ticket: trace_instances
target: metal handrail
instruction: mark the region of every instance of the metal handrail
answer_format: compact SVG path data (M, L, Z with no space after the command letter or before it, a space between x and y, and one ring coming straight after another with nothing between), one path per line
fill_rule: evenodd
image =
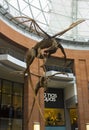
M11 49L12 48L0 47L0 54L8 54L22 61L24 61L24 54L15 50Z
M67 67L54 66L50 66L46 65L46 71L53 71L51 70L57 71L69 73L73 73L71 68Z

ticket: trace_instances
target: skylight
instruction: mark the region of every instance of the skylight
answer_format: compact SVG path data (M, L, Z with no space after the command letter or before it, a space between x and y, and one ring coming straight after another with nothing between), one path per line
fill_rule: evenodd
M63 35L61 38L70 40L83 41L89 41L89 0L0 0L0 5L8 11L13 17L20 16L26 16L31 18L35 20L40 26L43 29L47 32L52 35L65 29L66 28L73 22L80 19L85 19L86 21ZM25 23L28 24L30 23Z

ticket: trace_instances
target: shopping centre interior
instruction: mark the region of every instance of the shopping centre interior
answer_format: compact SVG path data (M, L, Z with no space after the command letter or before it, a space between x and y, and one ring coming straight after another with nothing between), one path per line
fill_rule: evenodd
M26 0L1 0L0 3L0 130L63 130L89 130L89 35L89 18L88 11L89 4L88 0L67 0L69 1L63 0ZM40 57L36 57L31 65L30 70L32 74L32 81L28 78L29 76L24 73L27 67L26 56L28 49L32 49L35 45L44 39L45 34L51 37L59 33L60 34L54 37L60 45L57 51L51 55L46 58L45 65L45 72L42 66L44 62ZM40 87L36 97L35 96L31 86L33 86L35 90L36 83L41 80L38 78L45 75L46 77L47 88L45 90L44 86ZM75 22L82 19L83 22L71 29L65 33L60 33L71 26ZM32 108L33 102L35 99L35 103L33 109ZM64 51L66 55L66 62L64 56ZM33 21L37 22L35 25Z

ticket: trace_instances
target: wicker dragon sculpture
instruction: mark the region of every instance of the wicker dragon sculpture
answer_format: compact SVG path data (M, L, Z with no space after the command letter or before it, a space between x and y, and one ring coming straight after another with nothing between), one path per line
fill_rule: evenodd
M29 30L34 33L38 35L43 37L43 40L42 40L32 47L33 48L28 49L27 53L26 54L26 61L27 67L24 73L24 77L27 76L28 78L28 87L30 83L30 85L33 91L34 98L31 110L28 118L27 123L30 121L31 117L35 102L36 102L37 105L40 113L44 121L45 121L44 117L38 102L36 98L40 88L43 87L44 89L47 88L47 84L49 79L51 79L49 78L56 75L56 74L60 74L60 72L55 74L50 76L34 74L30 72L30 66L33 62L36 57L42 59L44 62L43 67L45 64L45 60L43 59L47 59L51 54L56 53L56 51L60 48L64 56L65 62L66 60L66 54L63 47L58 41L57 39L56 41L56 37L59 36L59 37L63 35L65 33L79 24L85 21L86 20L79 20L71 24L69 27L62 31L55 34L56 35L51 36L44 31L37 23L35 20L28 17L20 16L21 17L16 17L13 19L17 19L19 22L19 24L23 24L27 22L29 22L30 23ZM39 79L37 83L34 88L32 81L31 75L33 75L37 77L39 77ZM20 20L23 19L23 22Z

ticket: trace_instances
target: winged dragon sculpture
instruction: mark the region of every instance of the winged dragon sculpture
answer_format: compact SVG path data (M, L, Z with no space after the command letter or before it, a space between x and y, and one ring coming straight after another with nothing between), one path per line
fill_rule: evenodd
M47 83L50 78L51 77L55 75L53 75L48 77L46 76L41 76L34 74L32 74L36 76L40 78L39 79L34 89L34 86L32 84L31 74L29 67L30 69L30 66L33 62L36 57L41 59L48 58L51 54L56 53L56 51L60 48L64 56L65 62L66 60L66 55L65 51L63 47L56 38L58 36L60 37L61 36L65 33L86 20L83 19L76 21L73 23L67 28L62 31L55 34L56 35L51 36L41 28L35 20L28 17L22 16L20 16L18 17L13 18L18 20L19 24L26 24L24 23L29 22L29 29L31 32L43 37L43 39L39 42L36 43L32 48L28 49L27 53L26 54L26 61L27 67L24 74L28 73L28 80L30 80L30 84L32 88L34 94L34 98L31 111L29 116L28 121L29 123L33 109L35 101L36 102L41 115L42 115L43 118L44 118L43 114L42 114L41 109L36 99L37 95L38 92L41 87L46 88L47 88ZM23 18L23 22L22 20Z
M62 31L57 33L52 36L51 36L41 28L35 20L28 17L22 16L18 17L13 18L15 19L18 19L19 20L19 24L26 24L24 23L29 22L29 30L32 30L30 31L38 35L43 37L43 39L41 41L36 43L32 48L28 49L26 56L27 70L32 63L35 58L36 57L40 58L44 58L44 56L48 56L48 57L52 54L54 53L60 48L64 56L64 59L66 59L66 55L63 47L56 38L58 35L58 37L62 36L62 35L76 26L81 23L85 21L84 19L79 20L74 22L67 28ZM42 55L41 51L44 50ZM20 20L23 19L23 21Z

